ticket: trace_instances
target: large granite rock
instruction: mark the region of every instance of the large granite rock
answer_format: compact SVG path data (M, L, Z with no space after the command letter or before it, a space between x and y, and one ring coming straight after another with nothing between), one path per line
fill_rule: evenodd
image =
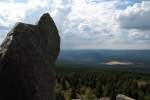
M52 90L55 77L54 67L60 48L60 38L58 32L58 31L54 22L48 13L45 13L40 19L37 25L33 25L21 23L17 23L14 28L10 31L1 45L0 50L0 100L53 100Z

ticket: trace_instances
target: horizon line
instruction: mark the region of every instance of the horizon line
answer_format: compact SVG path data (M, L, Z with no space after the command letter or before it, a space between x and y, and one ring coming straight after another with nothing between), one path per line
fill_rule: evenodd
M61 49L61 51L68 50L150 50L150 48L144 49L121 49L117 48L119 49Z

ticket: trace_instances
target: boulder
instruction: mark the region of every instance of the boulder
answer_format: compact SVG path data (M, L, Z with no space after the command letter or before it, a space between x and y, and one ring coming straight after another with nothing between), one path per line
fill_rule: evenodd
M60 49L60 39L57 28L53 20L48 13L44 13L36 25L27 24L23 23L17 23L13 29L9 32L0 47L0 100L53 100L53 93L52 93L55 77L55 72L54 70L55 62L59 53Z
M119 94L116 96L116 100L136 100L129 97L122 94Z

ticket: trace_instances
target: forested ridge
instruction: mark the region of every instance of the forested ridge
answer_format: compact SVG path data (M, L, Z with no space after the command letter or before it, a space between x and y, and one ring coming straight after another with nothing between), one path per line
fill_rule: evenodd
M148 75L134 73L124 72L113 71L93 69L91 68L84 68L80 66L76 67L61 65L58 64L56 68L57 73L57 77L55 81L55 85L54 90L55 96L57 100L68 100L75 99L94 100L103 97L108 97L112 99L110 100L115 100L116 96L119 94L123 94L128 96L137 100L150 100L150 76Z

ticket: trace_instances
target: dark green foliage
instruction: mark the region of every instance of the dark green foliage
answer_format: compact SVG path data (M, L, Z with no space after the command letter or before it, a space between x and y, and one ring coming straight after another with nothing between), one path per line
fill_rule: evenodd
M59 65L57 68L57 78L55 84L54 92L57 99L58 100L68 100L80 98L81 99L89 100L93 100L97 98L105 97L109 97L113 100L115 100L117 94L123 94L128 96L137 100L149 100L150 98L150 78L148 75L132 74L134 73L117 72L107 71L94 69L82 68L80 67L76 68L72 68L61 66Z

